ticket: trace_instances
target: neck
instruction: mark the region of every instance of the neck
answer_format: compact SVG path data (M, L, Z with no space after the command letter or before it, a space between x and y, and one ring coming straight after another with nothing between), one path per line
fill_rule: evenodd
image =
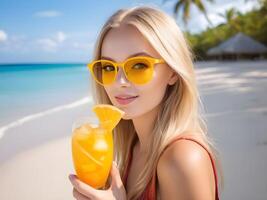
M143 154L147 154L148 152L149 143L152 137L153 137L152 132L152 131L154 127L156 118L159 110L159 106L156 106L155 108L141 116L133 119L133 123L138 137L138 140L136 144L136 149L138 154L142 153Z

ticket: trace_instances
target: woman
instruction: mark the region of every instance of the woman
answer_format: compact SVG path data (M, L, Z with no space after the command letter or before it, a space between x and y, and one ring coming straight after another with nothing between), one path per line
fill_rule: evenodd
M185 199L196 200L211 200L218 199L218 183L216 169L217 161L214 148L208 137L205 124L199 112L200 99L197 88L196 79L190 52L183 35L173 18L156 8L144 6L140 6L129 9L120 10L110 17L101 30L95 48L94 61L89 65L94 79L92 84L96 103L112 104L124 111L125 115L114 131L115 153L115 159L119 166L114 163L110 173L111 183L105 190L96 190L83 183L74 175L70 175L70 180L74 187L73 194L76 199L83 200L107 200L146 199L181 200Z

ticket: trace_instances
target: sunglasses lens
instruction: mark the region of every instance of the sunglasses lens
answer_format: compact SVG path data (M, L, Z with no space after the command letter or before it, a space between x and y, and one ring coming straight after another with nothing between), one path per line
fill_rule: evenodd
M140 58L136 58L136 59L129 60L125 65L125 69L127 76L128 79L134 83L139 84L144 84L150 81L152 77L153 73L153 68L148 60Z
M92 68L92 70L94 74L95 79L102 84L107 85L107 84L111 84L114 80L116 75L116 69L114 65L110 62L106 61L97 61L99 62L95 62Z

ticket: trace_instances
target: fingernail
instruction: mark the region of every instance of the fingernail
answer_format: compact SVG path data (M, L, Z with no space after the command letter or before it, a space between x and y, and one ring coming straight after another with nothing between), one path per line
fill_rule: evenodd
M69 177L70 181L72 181L74 177L74 175L70 174Z

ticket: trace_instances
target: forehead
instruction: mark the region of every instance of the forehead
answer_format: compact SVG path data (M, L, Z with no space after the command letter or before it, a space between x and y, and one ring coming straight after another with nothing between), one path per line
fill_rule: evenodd
M103 57L107 57L111 58L116 61L119 62L124 60L131 55L133 55L140 52L145 52L150 55L154 57L158 57L159 56L152 46L147 40L139 31L138 29L133 26L129 25L122 25L122 26L115 28L112 29L108 32L103 41L101 51L101 56Z

